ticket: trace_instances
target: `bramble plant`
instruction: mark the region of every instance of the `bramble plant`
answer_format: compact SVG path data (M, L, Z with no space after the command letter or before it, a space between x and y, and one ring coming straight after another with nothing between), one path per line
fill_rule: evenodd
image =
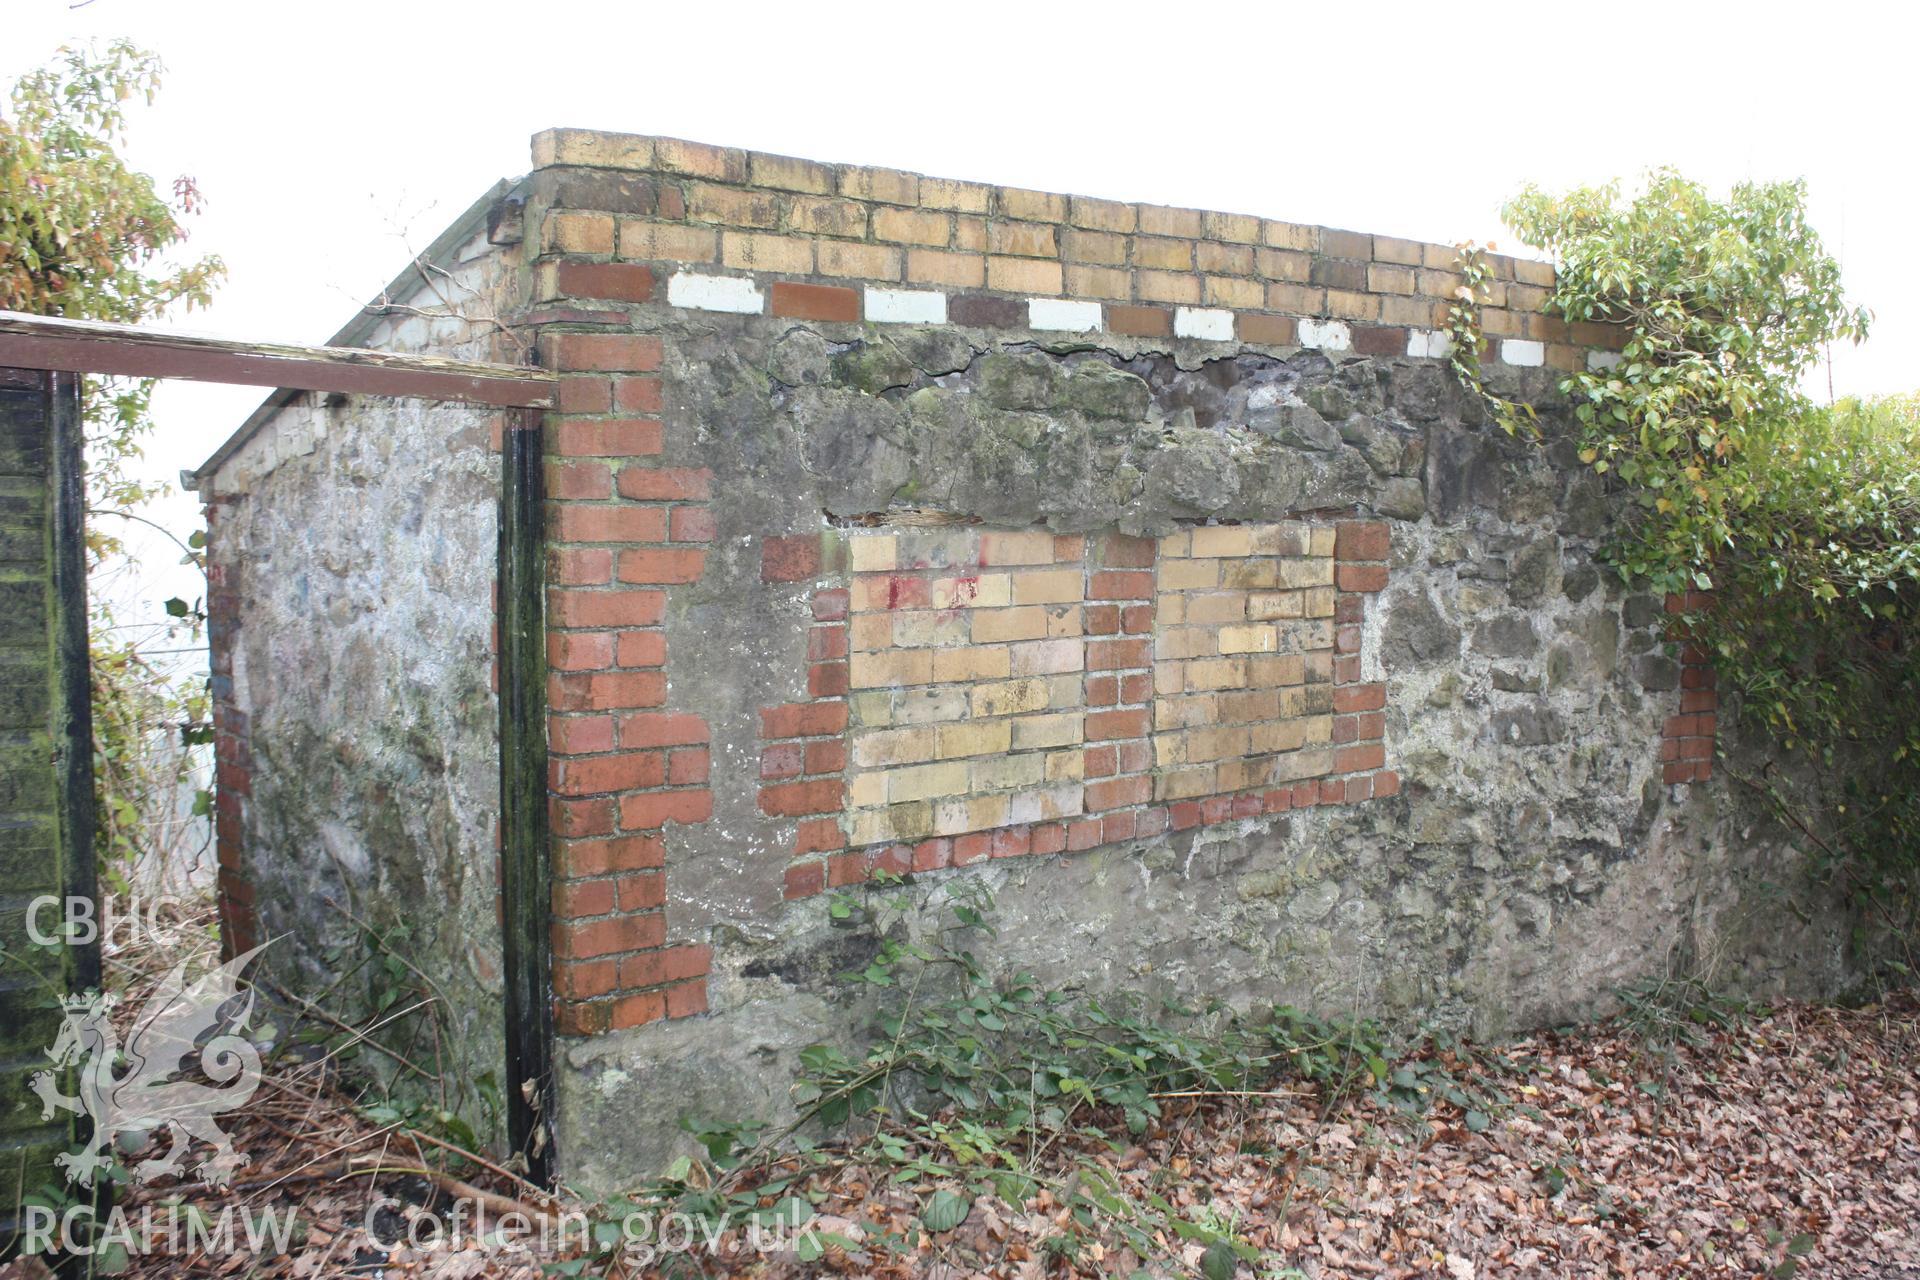
M1790 797L1781 781L1757 783L1888 922L1912 932L1915 875L1920 874L1920 664L1913 638L1920 593L1920 398L1818 405L1800 387L1832 344L1864 338L1872 315L1846 301L1838 268L1808 221L1804 183L1738 184L1725 200L1664 169L1630 195L1617 183L1552 196L1530 186L1502 212L1523 241L1554 256L1558 274L1544 309L1568 322L1615 324L1626 338L1617 361L1572 374L1559 384L1572 403L1581 457L1632 503L1606 552L1626 582L1660 593L1712 592L1677 631L1709 650L1724 689L1736 692L1743 716L1769 730L1780 746L1819 765L1817 786ZM1460 333L1471 340L1478 297L1470 286L1455 311ZM1455 362L1463 383L1486 396L1476 364ZM1512 431L1518 422L1489 396L1495 419ZM1795 811L1811 802L1822 810L1814 822Z

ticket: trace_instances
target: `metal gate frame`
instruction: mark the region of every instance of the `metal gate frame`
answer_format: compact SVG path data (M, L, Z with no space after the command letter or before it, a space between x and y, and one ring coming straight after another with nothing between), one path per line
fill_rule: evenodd
M553 1117L554 1101L544 647L543 410L554 405L555 377L537 368L347 348L242 342L0 311L0 366L46 371L55 440L52 476L60 688L63 891L73 897L95 897L90 677L85 588L83 449L78 392L82 374L197 380L294 390L418 398L504 410L497 566L500 682L499 714L508 1143L525 1157L530 1181L551 1186L554 1166ZM98 946L74 949L67 976L71 992L99 986Z

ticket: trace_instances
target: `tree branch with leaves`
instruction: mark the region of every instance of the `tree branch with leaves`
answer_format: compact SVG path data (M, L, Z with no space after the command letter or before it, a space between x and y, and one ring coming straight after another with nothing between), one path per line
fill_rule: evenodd
M166 194L124 159L130 105L153 102L163 71L157 55L120 40L101 50L63 47L50 64L16 82L0 120L0 310L132 324L207 303L225 268L216 256L174 261L202 197L193 178L176 178ZM101 852L111 881L124 863L150 851L191 765L190 748L207 739L205 679L185 687L130 640L96 591L93 606L94 699ZM83 387L90 569L127 562L127 548L112 517L139 520L137 509L167 491L137 474L143 439L151 430L151 380L88 378ZM175 600L167 608L176 625L149 630L199 640L200 609ZM197 532L189 540L184 562L200 564Z

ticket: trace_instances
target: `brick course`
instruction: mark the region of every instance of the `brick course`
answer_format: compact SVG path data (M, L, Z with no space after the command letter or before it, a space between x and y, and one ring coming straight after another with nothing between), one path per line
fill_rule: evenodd
M656 279L683 264L713 264L738 271L797 277L749 292L718 291L716 305L819 320L857 320L850 297L820 290L860 281L1009 294L998 309L947 299L954 323L1025 327L1028 298L1084 297L1102 308L1102 329L1145 337L1166 337L1153 313L1162 306L1217 307L1231 313L1218 332L1209 326L1200 339L1291 345L1300 337L1291 320L1330 318L1355 322L1352 347L1364 354L1429 356L1410 349L1404 328L1439 326L1459 279L1452 247L1256 218L949 181L885 169L834 165L641 136L554 129L535 138L535 163L575 172L633 172L654 196L646 218L616 217L633 209L623 190L585 181L563 184L541 240L566 294L640 303L657 296ZM1538 312L1553 279L1551 266L1494 255L1488 261L1496 303L1482 318L1488 334L1542 345L1540 362L1569 370L1584 363L1578 344L1618 347L1618 334L1603 326L1570 327ZM703 294L690 275L680 303L701 307ZM1488 358L1504 358L1508 344L1493 343ZM1532 347L1513 348L1531 362Z

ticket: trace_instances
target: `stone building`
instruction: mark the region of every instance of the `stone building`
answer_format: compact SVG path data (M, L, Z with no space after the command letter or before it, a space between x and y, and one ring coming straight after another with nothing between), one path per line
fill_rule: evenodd
M1490 1035L1591 1009L1618 984L1684 966L1753 988L1831 989L1847 978L1844 915L1808 889L1794 912L1778 893L1801 873L1788 838L1716 775L1712 673L1663 635L1665 602L1629 591L1596 560L1611 505L1566 439L1561 372L1610 359L1610 334L1542 316L1550 268L1498 256L1485 326L1491 380L1542 409L1543 441L1504 435L1450 377L1442 325L1458 276L1453 248L1251 217L1014 189L638 136L559 130L535 138L532 173L489 192L390 291L407 308L358 316L337 343L539 363L559 375L559 409L544 419L544 735L508 754L544 751L551 888L551 1111L560 1168L584 1183L613 1182L669 1149L681 1118L777 1114L798 1049L846 1033L850 939L830 926L829 897L887 868L931 885L977 878L997 897L993 962L1091 989L1434 1019ZM410 955L444 991L451 1039L470 1078L499 1069L503 1053L496 850L503 758L491 683L503 441L522 426L407 401L277 395L194 478L209 508L224 912L237 942L285 934L276 964L319 978L358 925L405 926Z

